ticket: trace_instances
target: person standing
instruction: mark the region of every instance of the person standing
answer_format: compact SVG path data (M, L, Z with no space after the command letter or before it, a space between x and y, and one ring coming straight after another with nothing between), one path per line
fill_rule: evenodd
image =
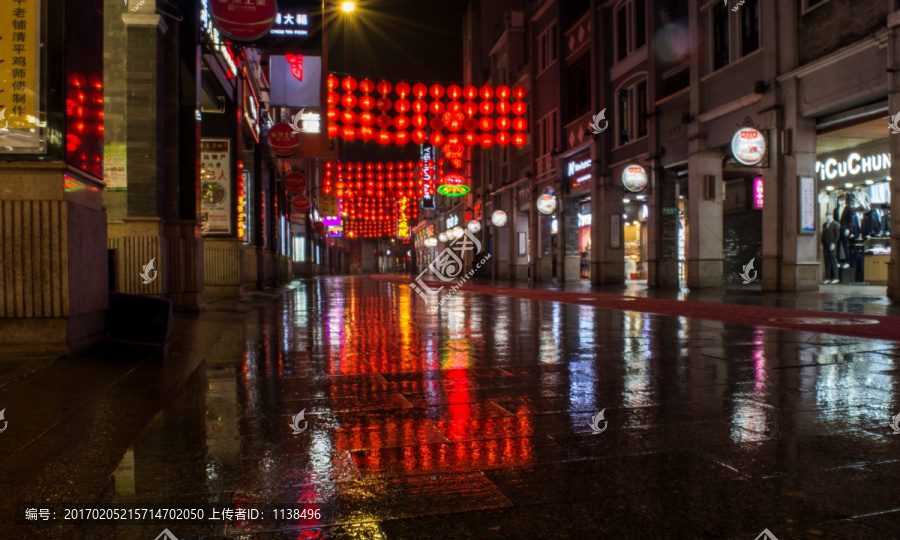
M840 227L830 214L829 214L823 227L822 238L825 266L825 279L822 284L833 284L839 282L838 275L837 242L839 242L841 233Z

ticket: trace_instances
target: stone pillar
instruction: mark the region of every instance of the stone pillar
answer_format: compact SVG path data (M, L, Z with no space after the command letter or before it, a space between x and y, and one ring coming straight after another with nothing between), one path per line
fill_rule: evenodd
M677 189L677 177L674 171L661 169L657 160L651 171L651 189L648 199L648 245L647 249L648 259L648 287L679 287L677 251L678 214L671 215L662 213L664 208L678 208Z
M894 203L891 215L891 260L888 264L888 296L895 302L900 302L900 256L900 211L896 201L900 201L900 137L890 136L891 167L891 179L890 183L891 199ZM888 26L890 30L887 52L887 67L889 86L889 111L896 113L900 108L900 11L894 11L888 15Z
M687 257L688 286L693 288L700 287L721 287L723 283L723 213L722 190L722 156L720 151L705 149L705 138L691 140L689 163L689 195ZM707 193L708 184L711 180L711 193Z
M89 348L104 336L104 315L108 305L108 281L106 247L106 218L100 194L101 186L79 182L69 177L69 188L64 185L66 165L60 162L16 161L0 163L0 259L3 263L0 267L0 356L61 356Z
M798 103L799 96L798 79L792 78L781 82L780 93L782 97L784 119L782 123L776 108L767 113L766 125L775 127L769 130L769 167L763 170L764 185L762 286L764 291L818 291L821 266L818 261L818 226L813 234L803 233L800 229L800 176L812 177L815 183L816 135L815 119L800 118ZM787 129L791 132L791 154L785 154L781 144L782 132ZM814 197L812 204L814 213L818 202Z
M557 212L560 232L565 231L561 239L563 258L563 272L561 281L580 282L580 268L579 231L577 219L579 211L577 197L569 196L559 193L559 206Z
M625 282L624 258L624 222L621 217L624 212L622 187L613 184L613 176L599 174L595 159L591 190L591 284L596 285L620 284ZM611 240L611 227L614 216L617 220L619 229L617 247L613 247ZM598 145L592 145L592 158L597 151Z

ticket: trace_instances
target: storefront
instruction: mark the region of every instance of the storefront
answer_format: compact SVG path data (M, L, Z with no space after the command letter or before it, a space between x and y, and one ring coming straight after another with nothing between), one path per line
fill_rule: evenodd
M890 259L890 158L888 139L884 138L855 146L817 155L815 185L818 226L819 249L823 254L823 279L828 283L885 285L887 281L887 264ZM836 234L835 255L838 265L837 274L829 274L830 245L823 243L827 227L834 228L828 238ZM827 141L842 138L840 133L833 132L820 137L820 148L829 146ZM863 126L848 127L848 131L859 131ZM869 123L880 126L884 122L880 119Z
M649 174L645 167L636 163L631 163L622 168L620 176L624 192L622 221L625 274L625 280L647 280L647 228L648 210L646 189L649 183Z
M567 245L574 243L578 259L578 276L582 279L590 280L591 234L591 226L592 220L590 203L591 199L591 163L589 150L585 150L566 161L565 174L569 189L568 199L571 204L567 207L576 210L573 217L567 216L565 225L569 228L566 232ZM569 254L567 248L567 262ZM573 238L570 243L569 238Z

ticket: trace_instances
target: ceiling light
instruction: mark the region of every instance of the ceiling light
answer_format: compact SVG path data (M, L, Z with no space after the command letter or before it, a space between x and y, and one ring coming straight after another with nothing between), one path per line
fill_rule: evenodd
M865 180L865 185L873 185L874 183L874 181L872 180Z
M348 12L348 13L354 10L355 8L355 3L351 1L344 1L341 6L344 12Z
M826 186L826 191L833 191L835 189L834 186Z
M851 183L845 183L844 186L846 188L852 188L853 186L853 184Z
M627 204L631 202L629 198L623 198L623 203Z

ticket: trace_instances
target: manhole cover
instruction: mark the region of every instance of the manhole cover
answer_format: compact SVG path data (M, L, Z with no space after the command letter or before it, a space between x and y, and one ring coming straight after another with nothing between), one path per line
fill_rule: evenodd
M808 317L781 317L769 319L770 322L806 325L854 325L877 324L881 321L869 319L845 318Z

